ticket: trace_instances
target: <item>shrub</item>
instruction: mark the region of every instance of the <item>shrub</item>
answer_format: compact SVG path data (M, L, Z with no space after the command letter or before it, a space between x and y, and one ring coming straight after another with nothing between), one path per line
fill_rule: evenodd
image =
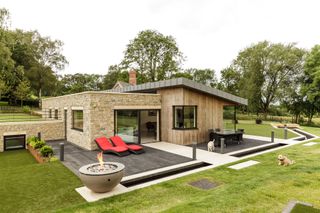
M35 149L39 149L46 145L45 141L43 140L39 140L35 142L34 143L33 149L34 148Z
M41 155L44 157L51 157L53 155L53 151L52 147L48 145L44 145L40 150Z
M262 124L262 119L256 119L256 124Z
M22 111L25 113L30 113L31 112L31 108L28 106L23 106Z
M32 142L35 142L39 140L36 136L31 136L27 138L27 144L30 145L31 145Z

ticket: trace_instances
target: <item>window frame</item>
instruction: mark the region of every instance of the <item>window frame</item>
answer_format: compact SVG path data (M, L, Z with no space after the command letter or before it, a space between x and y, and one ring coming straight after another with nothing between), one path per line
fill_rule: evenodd
M84 117L83 114L84 116L83 110L72 110L72 125L71 129L83 132ZM82 129L80 128L74 127L74 122L75 124L74 120L75 122L74 117L75 119L74 113L77 111L81 111L82 113Z
M59 118L59 110L58 109L54 109L54 119L58 120Z
M194 130L198 129L197 123L198 117L198 113L197 115L198 110L197 109L197 105L173 105L172 110L173 108L173 128L171 129L178 130ZM195 109L195 127L188 128L180 127L182 128L176 127L175 126L175 120L176 114L175 116L176 111L176 107L182 107L182 119L184 123L184 111L185 107L194 107Z
M49 113L48 118L52 118L52 109L49 109Z

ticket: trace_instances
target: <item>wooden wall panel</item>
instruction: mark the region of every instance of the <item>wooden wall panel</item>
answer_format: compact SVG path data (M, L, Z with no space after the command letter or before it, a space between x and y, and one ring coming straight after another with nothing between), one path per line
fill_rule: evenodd
M232 103L226 101L209 95L185 88L165 88L157 91L158 94L161 94L161 140L173 143L186 145L192 143L195 139L199 143L208 141L208 129L223 128L223 105L232 105ZM173 130L173 105L196 105L198 111L197 116L197 130Z

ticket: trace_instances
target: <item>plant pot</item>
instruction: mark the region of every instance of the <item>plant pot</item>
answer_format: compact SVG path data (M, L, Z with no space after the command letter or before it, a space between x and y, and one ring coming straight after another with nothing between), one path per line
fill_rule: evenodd
M49 162L49 159L41 156L42 155L38 152L39 151L35 149L29 145L27 145L27 148L28 150L31 154L36 160L38 163L42 163Z

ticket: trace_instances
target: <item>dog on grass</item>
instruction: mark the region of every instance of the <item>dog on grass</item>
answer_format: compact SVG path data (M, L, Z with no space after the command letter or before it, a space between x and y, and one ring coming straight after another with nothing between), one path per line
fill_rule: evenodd
M214 141L209 141L207 147L209 152L213 152L214 148L215 148L214 145Z
M287 166L291 165L295 163L295 161L291 160L285 156L280 154L279 156L278 154L278 165L282 165Z

